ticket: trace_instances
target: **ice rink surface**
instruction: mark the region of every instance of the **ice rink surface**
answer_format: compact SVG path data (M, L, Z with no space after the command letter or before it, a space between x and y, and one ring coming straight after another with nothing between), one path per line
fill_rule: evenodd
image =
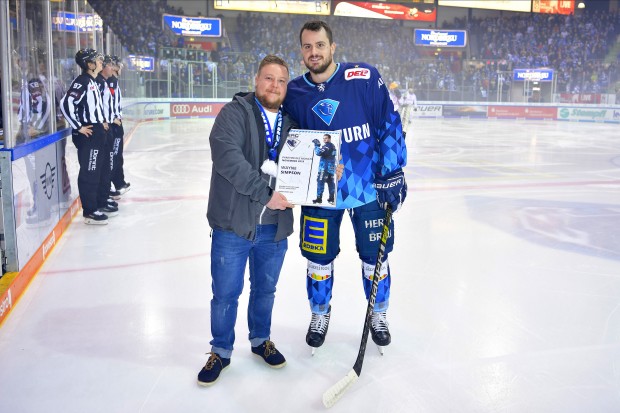
M495 413L607 413L620 411L620 127L616 124L555 122L551 121L417 119L409 133L408 199L396 216L395 249L389 258L392 270L392 296L388 317L393 340L383 356L369 343L361 377L331 412ZM250 353L246 320L248 284L240 302L236 346L230 367L210 389L197 386L196 377L210 350L209 304L211 297L209 265L210 240L206 212L211 164L208 136L212 120L193 119L153 122L139 126L126 147L125 171L132 188L119 202L121 214L102 227L84 225L77 216L0 330L0 412L122 413L127 412L323 412L322 393L350 370L357 356L366 305L349 219L343 220L343 249L336 262L332 318L326 343L313 357L304 340L310 317L305 288L305 261L298 252L298 232L291 236L274 308L272 338L289 362L284 369L272 370Z

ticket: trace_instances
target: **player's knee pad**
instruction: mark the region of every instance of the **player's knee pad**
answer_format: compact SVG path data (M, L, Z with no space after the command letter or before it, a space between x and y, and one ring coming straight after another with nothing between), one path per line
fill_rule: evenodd
M339 228L342 221L343 210L339 210L314 207L302 207L302 211L300 219L300 247L302 255L309 260L320 263L328 263L333 261L340 251L339 244Z
M354 228L356 239L356 247L360 258L366 261L363 257L373 257L372 260L376 259L380 243L385 215L385 210L381 208L377 202L374 201L370 203L353 209L350 213ZM394 220L390 224L388 237L385 248L385 255L392 251L394 240Z
M384 311L387 309L389 302L391 279L389 264L386 258L383 262L379 274L379 278L375 300L374 311ZM363 283L367 301L370 296L375 268L375 264L372 264L362 261Z
M331 262L323 264L307 260L307 293L312 312L317 313L326 313L329 308L329 303L332 297L333 277L333 272L334 264Z

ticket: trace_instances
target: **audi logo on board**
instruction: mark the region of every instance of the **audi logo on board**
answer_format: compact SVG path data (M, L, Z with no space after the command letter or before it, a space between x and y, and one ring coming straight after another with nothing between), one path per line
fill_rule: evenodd
M184 115L189 116L193 116L209 114L209 115L213 114L213 104L199 103L190 103L186 104L171 104L171 112L172 116Z

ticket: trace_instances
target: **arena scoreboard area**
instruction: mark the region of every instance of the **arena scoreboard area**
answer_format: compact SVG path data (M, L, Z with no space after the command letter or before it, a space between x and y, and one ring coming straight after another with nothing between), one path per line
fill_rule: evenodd
M317 1L309 0L288 1L284 0L258 0L254 1L234 0L213 0L214 9L295 14L328 15L384 19L405 20L427 22L435 22L437 17L437 7L454 7L478 9L484 9L555 14L573 14L575 9L575 0L436 0L414 0L360 1L338 0Z
M268 1L258 0L254 1L234 0L214 0L214 8L221 10L235 10L278 13L297 14L331 15L331 1L296 1L272 0Z

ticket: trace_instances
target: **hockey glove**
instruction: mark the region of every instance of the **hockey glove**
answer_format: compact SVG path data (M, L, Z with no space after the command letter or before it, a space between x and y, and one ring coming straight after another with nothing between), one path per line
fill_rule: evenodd
M385 176L376 175L373 185L376 191L377 200L380 206L386 210L389 204L395 213L400 208L406 197L407 193L407 186L404 174L401 168Z
M311 142L313 142L315 146L320 146L320 141L317 139L315 139Z

